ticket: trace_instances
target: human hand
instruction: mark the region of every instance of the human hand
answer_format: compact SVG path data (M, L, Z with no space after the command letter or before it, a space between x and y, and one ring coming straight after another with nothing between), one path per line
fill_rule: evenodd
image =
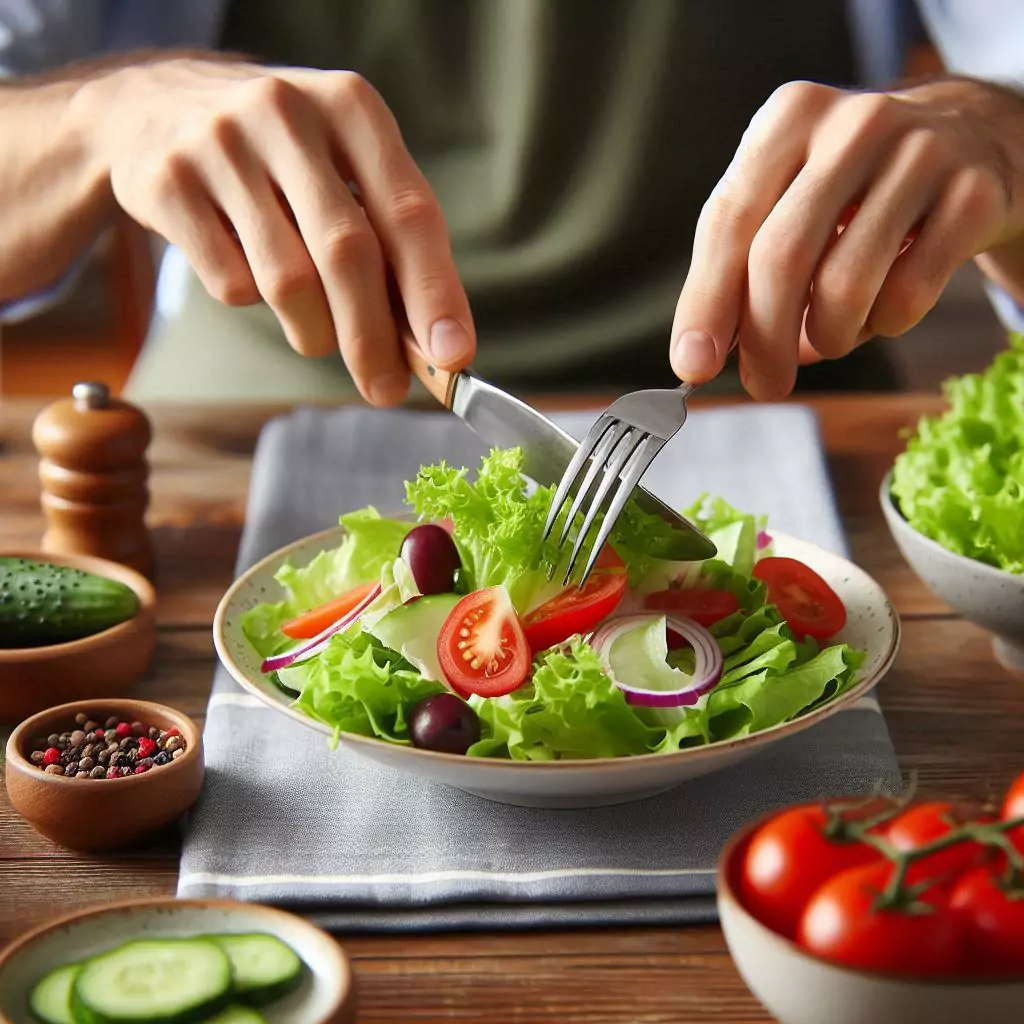
M849 92L806 82L792 82L778 89L752 120L729 168L704 206L697 225L691 265L677 307L672 333L671 363L679 378L697 383L716 375L736 334L744 387L756 399L777 399L790 393L799 362L841 357L872 336L895 337L910 329L932 308L955 269L981 252L1004 253L1006 266L1023 268L1024 198L1024 99L1002 88L964 79L950 79L892 92Z
M265 301L277 315L290 345L303 355L319 358L339 348L361 394L376 406L400 403L408 390L409 376L389 298L388 274L392 274L411 331L439 368L456 371L470 362L476 347L470 308L453 261L447 231L438 202L405 147L392 114L372 86L355 73L263 68L249 64L180 58L122 68L83 84L72 105L108 168L115 199L136 221L183 249L210 295L231 306ZM347 185L351 180L359 188L359 201Z

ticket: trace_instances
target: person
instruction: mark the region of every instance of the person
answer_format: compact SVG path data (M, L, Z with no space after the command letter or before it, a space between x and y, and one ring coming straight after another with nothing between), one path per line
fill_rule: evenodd
M119 209L171 244L161 269L155 324L128 388L137 397L329 398L343 393L348 378L374 406L394 406L406 396L410 378L398 339L402 321L437 365L454 370L473 363L487 377L523 391L598 374L622 387L664 382L668 365L680 380L711 382L735 339L743 387L758 400L784 397L794 386L798 363L847 356L871 336L896 337L921 320L958 266L973 258L996 287L1001 310L1015 313L1024 296L1024 102L1008 83L1021 70L1024 6L1013 0L919 0L920 15L953 73L916 85L848 89L814 83L843 75L844 14L861 42L862 69L905 31L907 7L896 0L793 1L783 6L650 0L552 4L537 0L376 0L147 4L108 0L0 0L0 134L7 142L0 168L0 303L25 303L64 274Z

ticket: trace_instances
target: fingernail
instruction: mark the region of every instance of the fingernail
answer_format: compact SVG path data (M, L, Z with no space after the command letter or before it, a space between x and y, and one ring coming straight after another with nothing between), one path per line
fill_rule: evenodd
M376 378L368 383L368 397L375 406L385 407L400 402L407 392L408 386L408 377L400 373L389 373Z
M716 348L712 337L704 331L687 330L678 337L674 346L673 363L676 370L683 378L704 378L713 374L717 368L718 361Z
M429 342L430 355L437 361L441 363L449 363L457 361L465 356L471 351L472 343L469 335L465 328L454 319L447 318L435 322L430 331Z

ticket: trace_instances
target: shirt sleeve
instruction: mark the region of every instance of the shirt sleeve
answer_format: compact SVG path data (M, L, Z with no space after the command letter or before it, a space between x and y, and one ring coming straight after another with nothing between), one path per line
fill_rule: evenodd
M11 78L52 70L76 60L153 47L217 46L227 0L0 0L0 78ZM0 304L0 324L28 318L59 300L73 285L88 259L84 253L58 281L35 293Z

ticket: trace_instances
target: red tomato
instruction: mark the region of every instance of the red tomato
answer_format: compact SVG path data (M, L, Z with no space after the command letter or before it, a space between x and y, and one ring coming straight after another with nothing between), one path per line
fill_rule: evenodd
M1024 973L1024 900L1011 898L999 885L995 874L989 868L978 868L960 877L949 898L949 905L958 919L963 932L968 967L981 973L989 974Z
M954 827L960 826L968 820L991 821L991 817L970 818L958 815L953 804L945 802L928 802L912 806L883 826L882 833L897 850L906 851L915 850L945 835ZM989 852L983 845L969 841L965 841L914 862L908 872L907 878L910 885L929 880L948 887L964 872L981 865ZM952 827L947 818L955 822Z
M443 673L454 690L465 698L475 694L484 697L500 696L511 692L523 684L529 672L531 661L529 648L510 598L505 588L499 586L476 591L462 598L448 616L438 636L437 653Z
M832 962L856 968L915 975L951 975L961 970L964 962L963 937L957 918L949 911L948 896L933 888L918 896L913 909L892 908L877 909L876 902L890 880L896 866L885 860L847 870L826 881L811 897L800 920L797 941L806 950Z
M752 575L766 583L770 602L776 605L798 640L811 636L818 640L826 640L838 633L846 623L846 610L841 600L824 579L808 566L792 558L769 557L756 562Z
M673 588L648 594L644 602L646 608L677 615L690 619L706 627L710 626L736 612L739 607L739 601L732 592L697 586L688 588Z
M627 575L619 570L600 571L594 570L582 590L572 584L526 616L522 623L525 636L534 654L560 643L577 633L587 633L615 609L621 600L627 586Z
M298 639L313 638L364 601L377 585L375 581L358 586L342 595L287 622L281 628L286 635Z
M750 912L769 928L789 938L794 938L801 915L812 894L830 877L847 869L881 860L881 854L866 844L827 837L823 831L829 819L822 807L815 805L792 808L782 812L761 826L752 837L745 855L739 886L741 901Z
M1019 819L1024 819L1024 773L1021 773L1014 781L1008 789L1000 814L1000 819L1004 821ZM1018 849L1024 852L1024 825L1023 825L1006 833Z

